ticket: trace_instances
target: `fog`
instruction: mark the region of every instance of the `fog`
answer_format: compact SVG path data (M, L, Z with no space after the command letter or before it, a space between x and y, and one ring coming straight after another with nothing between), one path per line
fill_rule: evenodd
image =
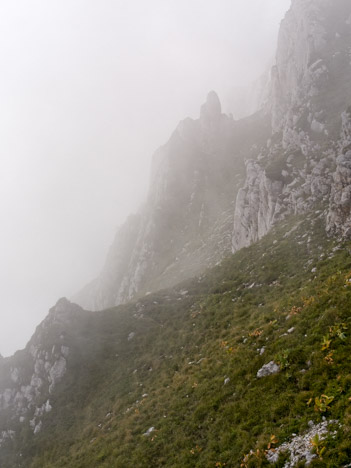
M51 306L62 296L69 297L99 272L117 227L129 213L136 210L146 193L151 156L155 149L166 141L179 120L188 116L196 118L208 91L214 88L221 97L224 110L230 110L226 101L236 87L246 84L259 76L273 57L279 23L289 6L290 0L49 0L3 0L0 4L0 194L1 227L0 232L1 263L0 268L1 307L0 312L0 353L7 355L24 346Z

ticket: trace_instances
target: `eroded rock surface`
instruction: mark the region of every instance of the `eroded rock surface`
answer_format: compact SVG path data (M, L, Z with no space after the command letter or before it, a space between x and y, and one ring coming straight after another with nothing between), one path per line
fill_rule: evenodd
M280 371L280 366L273 361L268 362L270 363L264 365L257 373L257 377L260 378L261 378L276 374Z
M276 463L278 460L281 453L289 453L289 460L284 464L284 468L295 468L299 462L304 461L307 467L317 456L313 451L312 439L317 436L320 441L324 440L328 434L336 436L337 432L335 426L338 430L340 426L339 421L331 420L329 421L324 421L318 424L314 424L312 420L309 423L310 428L304 435L294 435L290 441L283 444L274 450L269 450L266 456L270 463ZM331 430L329 426L334 426L334 430Z
M65 375L70 354L70 348L65 343L65 336L62 331L69 327L72 320L77 315L84 313L80 307L63 298L59 300L42 323L38 326L36 331L29 343L23 351L18 351L14 357L1 359L0 372L1 377L0 386L0 431L2 430L0 445L13 436L15 432L14 427L18 424L28 424L35 434L39 433L42 427L42 417L52 410L50 399L56 388Z
M239 192L236 202L233 237L233 252L259 239L269 231L274 223L291 214L302 213L322 206L327 230L330 234L347 236L351 234L350 160L351 154L350 118L351 88L351 31L347 20L351 13L351 3L344 0L294 0L281 26L275 65L272 72L271 97L266 110L270 114L272 123L272 136L265 148L260 148L255 159L247 162L247 173L245 185Z

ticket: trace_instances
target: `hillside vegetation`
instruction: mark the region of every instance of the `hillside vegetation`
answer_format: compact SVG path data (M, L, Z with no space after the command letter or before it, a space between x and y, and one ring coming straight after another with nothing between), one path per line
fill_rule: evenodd
M46 339L53 344L61 333L66 333L71 350L67 373L52 396L53 411L44 417L42 431L34 437L30 430L18 428L18 437L2 447L0 464L3 468L17 466L35 468L72 467L136 468L169 467L227 468L271 466L278 467L288 466L289 454L282 451L273 464L269 464L265 455L297 435L306 433L313 424L330 421L329 436L313 438L315 456L310 467L344 467L351 459L351 268L350 245L326 238L324 227L317 215L303 218L292 218L277 227L259 242L238 252L204 275L167 290L141 298L134 303L97 313L88 313L64 330L59 327L50 331ZM271 360L280 367L279 373L258 378L256 373ZM302 460L293 466L305 466Z

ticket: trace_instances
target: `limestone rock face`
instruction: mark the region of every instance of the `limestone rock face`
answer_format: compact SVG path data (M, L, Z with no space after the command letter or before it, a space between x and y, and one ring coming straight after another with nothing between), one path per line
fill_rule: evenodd
M79 306L70 302L62 297L50 311L48 315L40 325L24 350L18 352L10 358L3 358L0 363L0 435L0 446L8 437L3 434L7 434L13 437L16 431L14 429L19 425L28 425L35 435L41 430L43 416L53 410L50 401L56 387L66 374L67 364L70 358L70 347L66 344L66 334L72 323L86 313Z
M351 233L351 151L347 151L345 155L340 155L337 159L337 169L334 175L334 182L330 209L328 217L328 230L332 233L340 233L345 236L349 236Z
M249 160L246 166L247 172L247 178L244 187L239 190L236 202L234 222L233 247L234 251L240 248L245 247L258 240L269 231L275 222L279 219L280 209L279 196L281 195L283 187L283 182L278 180L276 181L269 179L258 163Z
M314 133L329 134L338 126L340 114L345 107L345 101L351 97L349 88L350 84L350 28L346 21L350 14L350 3L346 0L294 0L290 9L282 23L279 35L275 66L272 73L272 123L274 132L282 131L289 133L292 128L304 127L304 130L310 130Z
M349 235L351 224L349 151L350 139L350 112L345 110L351 102L351 30L347 20L351 14L351 3L345 0L294 0L281 26L275 65L272 70L271 92L266 111L271 115L272 135L266 146L258 149L255 159L246 163L247 171L246 181L236 200L233 236L233 252L257 240L267 233L274 223L293 213L303 213L318 206L323 206L328 213L325 217L328 231L332 234Z
M333 183L327 220L327 230L330 234L337 235L341 235L345 237L350 237L351 233L351 107L342 116L342 137L339 148L339 155L336 160L336 170L333 176Z

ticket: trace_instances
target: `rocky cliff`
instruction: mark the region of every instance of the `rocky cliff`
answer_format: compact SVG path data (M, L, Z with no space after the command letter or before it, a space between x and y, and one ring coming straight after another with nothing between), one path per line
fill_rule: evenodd
M67 359L71 352L71 344L76 340L71 338L72 329L79 320L87 315L78 305L70 303L67 299L60 299L50 311L45 320L38 326L36 331L24 350L17 352L13 357L0 359L0 448L3 443L12 439L16 433L30 433L37 434L41 431L43 418L53 409L52 397L55 399L55 389L65 375L67 368Z
M349 124L350 116L348 106L351 102L351 3L346 0L294 0L281 26L275 65L272 71L270 98L266 110L271 116L272 136L267 142L267 148L261 148L255 159L246 162L247 172L245 185L239 192L236 201L233 241L233 250L235 251L256 241L268 232L274 223L289 214L305 212L318 207L323 210L328 232L343 235L348 234L350 213L348 151L350 140Z
M187 119L180 123L167 143L154 154L149 193L145 204L137 215L131 216L117 234L108 254L105 266L99 277L80 292L73 300L90 310L102 309L125 302L136 295L167 287L198 273L207 267L215 264L231 251L232 228L234 220L234 203L238 189L243 183L245 171L244 160L254 156L257 148L266 141L270 133L270 121L263 115L257 115L240 121L236 121L222 113L219 98L215 92L210 92L197 120Z
M155 153L149 194L145 204L138 214L130 218L118 233L108 255L105 267L99 277L73 299L86 308L96 310L122 303L135 296L166 287L200 272L206 267L216 264L228 253L249 245L264 236L276 222L293 213L303 213L312 209L321 211L328 233L335 235L348 235L351 227L350 168L351 41L351 3L347 0L294 0L281 25L275 63L264 86L264 99L260 101L262 109L251 117L237 121L223 114L217 95L212 91L203 106L198 120L186 119L180 123L168 142Z

